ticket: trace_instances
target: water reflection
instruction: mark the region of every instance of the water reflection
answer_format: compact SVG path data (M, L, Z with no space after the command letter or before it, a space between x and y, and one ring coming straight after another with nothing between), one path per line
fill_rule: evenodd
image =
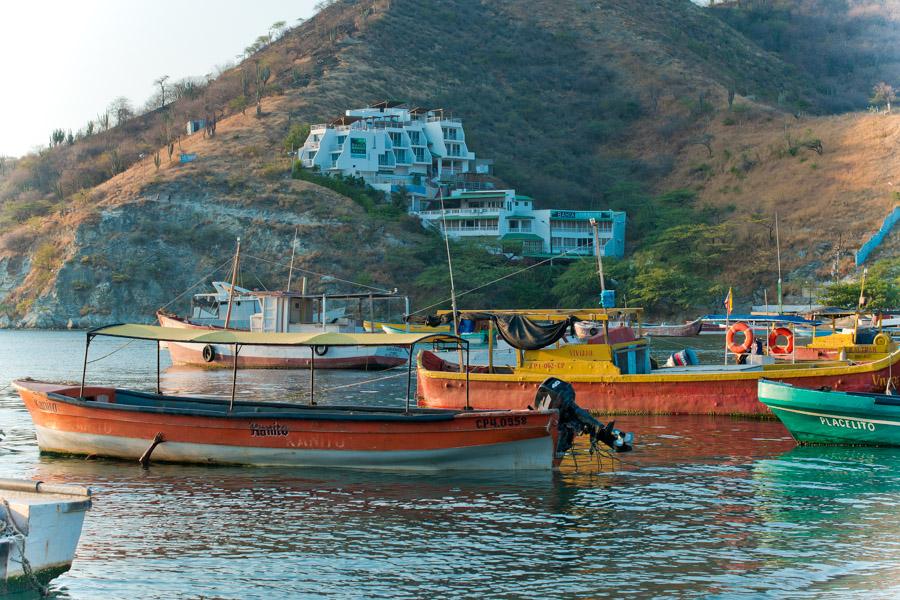
M705 596L894 596L900 560L899 451L874 449L796 448L780 423L715 417L619 417L616 425L638 433L637 451L617 459L589 457L586 447L556 475L493 474L428 476L303 470L153 465L146 470L131 462L40 457L29 417L10 389L0 391L0 476L33 477L49 481L89 483L97 492L73 570L52 584L62 597L188 597L259 598L333 595L411 597L446 596ZM57 332L0 333L0 388L13 376L79 379L83 335ZM405 394L405 375L363 386L338 387L391 373L323 372L316 382L323 402L400 403ZM130 347L93 366L88 380L148 390L155 388L155 349ZM239 371L239 393L266 399L305 401L308 382L306 371ZM164 364L163 391L228 396L231 372L175 368ZM15 352L5 344L15 338Z

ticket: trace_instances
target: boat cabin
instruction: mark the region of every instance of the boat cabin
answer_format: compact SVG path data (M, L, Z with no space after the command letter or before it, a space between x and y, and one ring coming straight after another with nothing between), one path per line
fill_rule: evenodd
M215 281L211 283L216 291L212 293L206 293L196 294L192 297L190 321L194 324L221 327L225 325L228 307L231 284L226 282ZM256 296L256 292L234 285L235 296L233 301L229 327L236 329L249 329L251 316L259 312L261 308Z
M280 333L323 331L339 333L363 332L361 323L366 307L373 321L376 313L376 303L388 303L395 300L403 301L405 314L409 311L409 298L390 293L354 294L325 294L317 295L294 292L272 291L274 292L255 292L259 310L250 317L249 329L253 332Z

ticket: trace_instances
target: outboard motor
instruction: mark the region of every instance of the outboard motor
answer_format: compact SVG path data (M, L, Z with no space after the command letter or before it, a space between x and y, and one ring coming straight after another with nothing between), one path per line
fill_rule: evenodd
M602 442L616 452L625 452L633 449L633 433L620 431L614 428L614 421L605 425L593 417L589 412L578 406L575 400L576 395L572 384L551 376L540 385L535 398L535 408L539 410L544 409L557 409L559 413L557 453L560 457L572 447L576 436L585 433L590 435L592 454L595 450L597 442Z

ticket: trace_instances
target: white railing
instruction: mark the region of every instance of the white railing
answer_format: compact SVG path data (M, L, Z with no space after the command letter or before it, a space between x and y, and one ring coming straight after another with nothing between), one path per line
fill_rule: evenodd
M439 218L443 213L449 215L470 215L474 216L485 215L498 215L501 210L500 208L451 208L443 211L439 210L420 211L417 215L428 217L434 216Z
M461 227L459 228L448 228L447 231L448 235L452 236L456 233L481 233L489 235L498 235L498 228L465 227Z

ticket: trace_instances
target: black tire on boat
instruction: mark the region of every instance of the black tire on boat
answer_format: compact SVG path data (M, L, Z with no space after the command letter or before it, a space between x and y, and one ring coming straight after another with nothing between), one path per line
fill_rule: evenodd
M203 347L202 352L202 356L205 362L209 363L216 359L216 353L214 347L208 344Z
M324 356L328 351L328 346L314 346L313 349L316 355L319 356Z

